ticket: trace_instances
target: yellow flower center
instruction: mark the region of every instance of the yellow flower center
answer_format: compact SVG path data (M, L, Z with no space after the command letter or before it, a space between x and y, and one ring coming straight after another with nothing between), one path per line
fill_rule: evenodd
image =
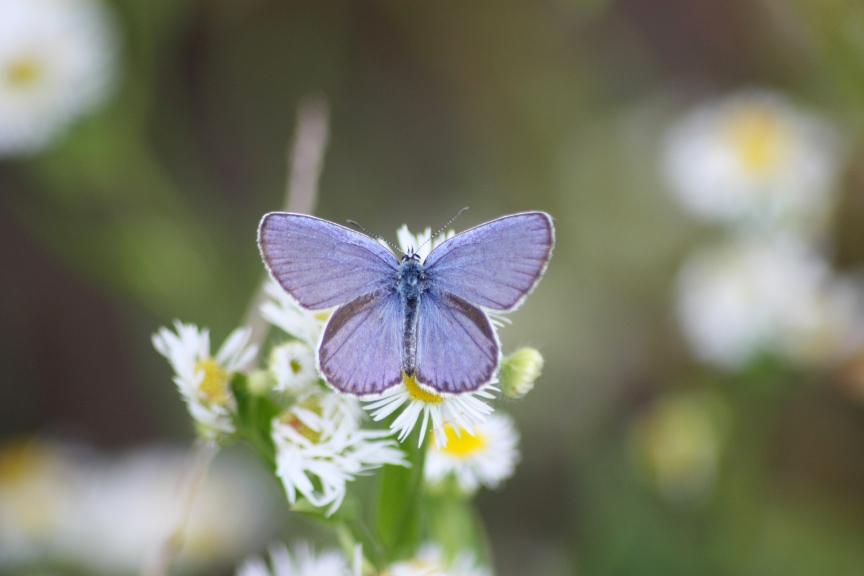
M302 366L298 360L294 359L292 359L289 363L291 370L294 375L299 374L302 369Z
M14 88L26 88L31 86L37 82L42 74L37 60L31 57L24 57L12 62L6 69L6 79L9 85Z
M745 170L759 174L770 171L778 165L787 151L791 137L789 128L783 118L778 113L760 105L752 105L733 114L725 128L727 136Z
M223 405L227 403L229 399L229 374L213 357L197 362L195 366L196 375L199 371L204 371L204 377L199 385L199 389L210 402Z
M437 405L444 401L444 397L422 388L417 382L414 376L409 376L404 373L404 382L409 394L411 400L424 402Z
M447 441L446 445L440 449L443 452L462 458L467 458L486 447L487 443L486 439L482 434L478 433L472 435L463 429L458 435L455 427L449 424L446 424L444 430Z

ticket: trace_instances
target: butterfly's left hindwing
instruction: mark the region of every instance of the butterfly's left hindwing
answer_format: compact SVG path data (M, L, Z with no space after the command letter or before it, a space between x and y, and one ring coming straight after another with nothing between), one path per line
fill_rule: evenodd
M271 213L264 216L260 224L258 238L261 254L273 278L302 306L309 309L323 309L346 303L366 294L393 287L398 262L392 253L370 238L347 228L310 216L287 213Z
M366 395L379 393L402 381L402 353L403 321L402 305L397 294L390 291L383 291L362 296L338 308L331 317L326 327L319 347L318 356L319 369L329 384L342 392L358 395Z

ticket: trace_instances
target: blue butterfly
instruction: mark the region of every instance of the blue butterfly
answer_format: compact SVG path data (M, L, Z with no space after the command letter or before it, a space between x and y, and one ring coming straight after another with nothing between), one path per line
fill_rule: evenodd
M501 352L497 335L484 309L500 313L515 310L539 282L550 259L554 243L554 229L551 217L542 211L503 216L457 235L434 248L424 262L412 250L400 259L376 241L354 230L311 216L276 212L264 215L258 231L259 248L271 276L303 307L314 311L338 306L327 323L317 352L318 367L328 384L340 391L355 395L378 394L403 381L404 375L414 376L417 382L439 392L462 393L476 390L493 379L500 362Z

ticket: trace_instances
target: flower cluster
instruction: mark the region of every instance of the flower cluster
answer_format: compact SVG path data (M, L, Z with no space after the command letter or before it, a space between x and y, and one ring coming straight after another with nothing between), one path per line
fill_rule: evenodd
M277 448L277 474L282 480L290 503L294 504L298 493L316 507L329 506L328 513L334 512L340 505L345 495L346 483L358 475L386 464L407 465L402 451L398 449L387 431L361 429L361 414L355 399L327 392L302 396L302 400L278 416L272 423L272 436Z
M307 311L272 280L265 284L266 301L260 306L261 317L278 332L267 341L270 348L260 355L248 328L236 329L213 355L208 330L176 322L173 330L162 328L153 337L154 348L167 358L175 373L174 380L202 437L224 443L236 438L247 439L271 465L293 507L333 518L347 497L349 482L383 467L421 466L424 472L416 477L430 487L429 495L456 499L459 507L470 506L470 499L482 487L495 489L513 474L519 459L519 436L511 417L495 412L490 402L501 391L512 400L526 396L542 371L543 360L538 351L524 347L503 359L499 376L475 391L458 394L441 393L424 386L408 375L398 384L380 394L362 399L332 390L317 369L317 348L333 310ZM349 568L347 559L339 553L314 554L308 546L300 545L291 552L283 547L272 548L270 565L259 559L249 560L237 573L242 576L332 575L361 574L362 552ZM487 576L489 570L476 564L473 553L427 545L420 548L418 539L411 548L418 552L412 559L376 565L384 576L434 575ZM433 237L430 229L414 237L405 226L397 232L401 249L425 257L439 244L454 235L453 231ZM419 427L417 448L398 446ZM389 430L375 423L388 420ZM342 523L341 513L333 520Z
M684 116L670 129L665 148L664 165L670 189L688 212L702 219L726 226L727 236L717 245L696 251L683 265L677 283L677 312L684 334L698 359L728 370L739 370L761 355L769 354L796 364L818 365L838 361L863 344L864 308L852 280L834 274L824 254L827 228L834 205L836 183L844 154L838 133L826 120L802 111L780 95L762 91L748 91L700 107Z

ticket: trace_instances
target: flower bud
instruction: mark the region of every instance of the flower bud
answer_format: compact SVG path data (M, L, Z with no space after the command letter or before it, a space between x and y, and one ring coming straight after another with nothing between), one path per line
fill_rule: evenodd
M520 399L533 389L535 380L541 375L544 362L542 355L535 348L525 347L517 350L502 360L499 381L504 395L509 398Z
M264 396L270 392L274 385L274 380L270 373L266 370L258 369L249 373L247 380L248 389L251 394L257 396Z

